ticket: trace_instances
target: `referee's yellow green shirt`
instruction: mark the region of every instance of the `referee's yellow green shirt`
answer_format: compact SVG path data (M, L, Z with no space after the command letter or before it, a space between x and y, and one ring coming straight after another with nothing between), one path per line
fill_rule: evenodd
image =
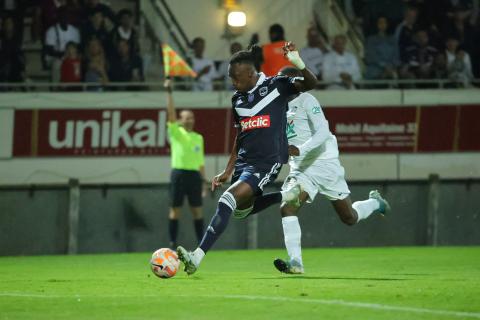
M176 122L168 122L167 125L171 149L171 165L172 169L189 170L193 170L198 171L204 164L204 141L202 135L195 132L189 132L186 130Z

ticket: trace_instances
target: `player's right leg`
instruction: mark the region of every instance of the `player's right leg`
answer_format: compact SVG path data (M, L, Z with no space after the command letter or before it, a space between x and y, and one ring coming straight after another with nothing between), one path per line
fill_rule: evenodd
M357 201L352 204L350 197L348 196L343 199L337 199L337 200L330 198L332 204L335 210L342 221L343 222L348 225L354 225L362 220L366 219L375 212L377 212L383 215L387 214L390 210L390 206L388 202L383 198L377 190L372 190L369 194L369 199L361 201Z
M177 249L178 258L184 263L186 274L193 274L198 268L203 258L227 227L232 212L238 207L242 208L242 206L251 206L253 200L254 192L251 186L244 181L238 180L223 193L219 200L215 214L212 218L210 223L206 230L198 248L192 252L189 252L184 248L180 246Z
M299 197L299 205L294 205L283 202L280 209L282 217L282 225L284 236L284 240L288 255L288 259L284 260L277 257L274 261L274 265L280 272L292 274L303 274L304 272L301 249L301 230L297 214L300 209L309 197L307 192L302 191Z

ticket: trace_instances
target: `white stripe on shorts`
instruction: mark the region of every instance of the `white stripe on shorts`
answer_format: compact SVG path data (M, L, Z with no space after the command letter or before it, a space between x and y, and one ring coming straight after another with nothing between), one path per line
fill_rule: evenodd
M280 163L275 163L277 164L274 164L269 173L262 179L258 185L258 186L263 192L263 188L270 180L270 178L272 174L276 174L278 169L281 165Z

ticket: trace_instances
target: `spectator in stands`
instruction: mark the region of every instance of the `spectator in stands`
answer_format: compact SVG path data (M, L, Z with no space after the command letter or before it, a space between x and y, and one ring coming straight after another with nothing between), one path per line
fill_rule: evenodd
M459 13L463 20L467 20L471 16L474 11L473 9L474 5L472 0L446 0L445 3L445 7L444 9L446 13L446 17L451 20L454 20L456 15Z
M84 18L83 14L84 10L83 1L81 0L66 0L66 5L67 10L68 22L78 28L81 28L85 21Z
M109 34L106 28L105 24L105 20L103 15L103 11L99 9L91 10L89 12L88 20L86 21L82 30L82 40L84 44L89 42L91 38L95 38L99 40L104 48L108 45L109 38Z
M414 35L417 29L417 20L418 12L417 8L413 7L408 7L405 11L404 18L403 22L397 26L395 33L395 37L399 52L399 56L402 61L406 61L407 59L406 52L408 48L415 44Z
M88 87L88 90L93 91L103 91L102 86L108 83L109 80L107 72L107 63L104 50L99 40L94 38L90 40L90 41L87 45L84 62L83 64L85 68L84 75L84 81L88 83L97 83L102 85Z
M51 80L54 82L59 82L60 78L60 69L63 57L65 53L66 43L73 42L79 44L80 42L80 35L78 29L67 23L67 13L65 7L60 7L58 10L58 22L47 30L45 38L45 44L46 60L51 69Z
M100 2L100 0L87 0L85 4L85 8L83 18L84 21L88 20L92 13L98 11L102 12L103 17L107 18L113 26L117 24L117 18L114 11L107 5Z
M277 74L279 70L286 66L290 66L291 64L284 56L283 51L283 47L285 43L285 35L283 27L279 24L272 24L269 29L269 37L271 42L262 46L262 60L261 71L268 76L273 76Z
M457 49L452 61L448 61L448 77L458 86L469 87L472 80L473 80L473 76L471 64L469 55L465 51L461 49Z
M3 21L0 40L0 82L22 82L25 78L25 60L23 51L21 47L21 38L16 32L15 20L11 17L6 17Z
M433 76L431 76L435 79L447 79L449 75L448 76L448 71L447 60L446 56L443 52L439 52L435 57L432 69L433 69Z
M456 10L454 14L452 22L448 25L447 32L447 36L455 38L459 40L461 46L466 50L470 52L474 52L478 44L475 41L475 34L473 28L470 24L466 19L464 12L460 10Z
M324 55L328 51L318 32L318 30L314 27L310 27L307 32L307 46L300 50L300 55L305 63L307 68L313 72L319 80L321 78Z
M113 53L114 53L118 47L118 44L121 39L128 41L130 52L133 55L139 53L139 38L138 34L133 25L133 14L130 10L126 9L119 10L117 21L118 19L118 24L112 31L110 37L111 49Z
M15 37L19 39L20 43L24 42L23 41L24 25L24 19L28 10L33 6L38 5L38 0L28 0L18 1L12 0L8 1L0 1L0 18L5 19L3 18L12 17L15 28ZM31 31L32 38L37 33L33 33L33 29ZM31 26L33 28L33 22Z
M229 58L221 63L218 69L218 71L219 79L224 81L224 87L221 89L232 90L233 90L233 87L230 78L228 74L228 69L230 57ZM230 54L231 56L237 52L242 50L243 49L242 45L238 42L232 42L230 46Z
M192 68L197 74L194 85L193 89L196 91L209 91L213 90L213 80L218 78L215 68L213 60L204 57L205 44L205 40L203 38L197 37L192 42L193 49L194 53L194 57L192 59Z
M447 63L449 67L457 58L457 54L459 50L459 41L453 37L449 37L446 42L445 48L446 46L445 52L447 60ZM460 50L464 52L463 53L462 55L464 60L465 65L468 70L471 70L468 72L472 73L471 59L469 54L462 50Z
M377 29L377 19L381 16L385 16L392 26L396 26L400 24L404 18L404 14L406 7L405 1L393 0L371 0L361 1L355 0L357 1L353 1L353 6L358 6L357 2L362 2L364 3L363 7L359 13L363 17L364 34L368 36L376 33Z
M394 37L387 34L388 26L388 20L384 17L380 17L377 21L378 34L368 37L366 45L366 62L367 66L365 75L367 79L391 79L396 78L396 68L399 66L398 51Z
M357 59L354 54L345 50L346 46L346 37L343 35L336 35L332 46L333 50L324 56L322 77L323 81L330 83L327 89L355 89L354 82L360 80L361 78L360 68Z
M67 83L69 82L73 83L82 81L82 72L81 61L80 56L78 52L78 45L73 42L69 42L66 47L65 57L64 57L61 68L61 82Z
M66 3L66 0L41 0L36 14L40 16L40 20L42 31L46 32L49 28L57 23L59 19L58 12L60 7L65 7ZM68 19L67 15L64 19ZM62 10L66 10L65 8Z
M143 73L143 68L142 59L136 54L131 54L128 40L120 39L117 45L117 53L110 65L109 79L113 82L139 82L144 80Z
M430 46L428 33L424 30L419 30L415 35L415 45L409 47L406 51L406 62L403 66L400 73L402 78L411 79L417 78L418 79L428 79L433 77L433 64L438 52L434 47Z

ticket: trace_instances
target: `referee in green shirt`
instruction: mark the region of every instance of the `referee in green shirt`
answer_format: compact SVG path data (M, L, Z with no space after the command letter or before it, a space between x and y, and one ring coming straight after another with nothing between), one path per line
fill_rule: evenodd
M171 166L170 199L169 224L170 248L176 249L177 245L178 221L185 196L188 198L189 205L194 219L194 226L198 243L202 240L204 224L202 210L202 197L204 193L206 182L204 168L204 141L202 135L193 131L195 121L193 112L189 110L184 110L180 112L178 120L173 102L171 81L166 79L165 86L167 93L167 112L168 118L167 125L167 129L171 150Z

